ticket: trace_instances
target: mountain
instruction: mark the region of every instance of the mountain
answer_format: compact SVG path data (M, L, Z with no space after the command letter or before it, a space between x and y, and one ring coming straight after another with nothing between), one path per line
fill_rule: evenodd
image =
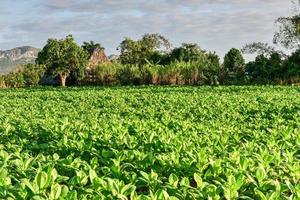
M40 49L29 46L22 46L24 47L19 47L9 50L1 51L0 49L0 74L3 73L7 73L13 71L18 68L18 66L22 64L33 63L37 57L38 53L40 50Z

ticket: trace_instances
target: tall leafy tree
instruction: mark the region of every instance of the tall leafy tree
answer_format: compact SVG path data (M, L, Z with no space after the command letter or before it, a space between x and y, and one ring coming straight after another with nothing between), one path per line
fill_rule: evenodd
M235 48L233 48L226 54L225 55L223 65L223 71L222 76L224 80L224 82L231 84L238 84L243 81L244 74L245 70L245 61L241 52L241 51Z
M272 55L267 56L263 54L258 55L255 59L255 61L247 63L246 67L246 71L247 73L250 77L252 82L259 83L273 83L278 82L278 81L283 79L283 74L284 72L282 62L283 64L282 56L278 53L274 52L276 53L270 54Z
M243 67L244 67L245 63L245 61L241 52L241 51L235 48L233 48L225 55L224 60L224 67L229 70L229 71L234 72Z
M283 51L279 50L278 51L275 47L271 46L267 43L257 42L252 42L254 43L247 44L241 49L242 53L248 54L252 54L257 53L255 54L260 55L271 56L273 54L277 54L283 57L285 57L287 56Z
M217 52L210 52L207 54L207 58L209 62L209 66L210 65L212 69L219 70L220 68L220 57L215 53Z
M39 64L45 65L47 70L51 72L54 75L59 77L61 86L65 87L66 83L66 79L72 74L70 73L75 74L77 79L80 79L84 77L84 69L87 64L88 60L88 55L86 51L82 48L76 44L71 34L64 39L49 39L43 49L39 52L38 57L36 61Z
M293 49L296 48L296 49L300 47L300 16L299 12L300 8L300 1L298 0L294 1L295 9L295 13L293 16L283 17L278 18L276 22L279 26L279 30L275 33L274 38L274 43L276 44L280 44L287 48Z
M270 79L274 81L276 79L281 79L283 78L282 73L283 75L283 58L281 54L276 52L273 52L269 57L268 64L270 67L268 75Z
M294 7L295 13L291 16L278 18L276 22L279 24L279 30L275 33L274 38L274 42L275 44L279 44L288 49L296 50L292 53L292 55L287 58L283 65L284 72L286 80L290 81L294 78L299 79L300 75L300 58L299 60L300 45L300 0L293 0L294 4L295 8Z
M137 40L136 41L129 38L125 38L121 43L118 48L120 51L120 59L123 64L134 64L141 65L147 63L147 60L151 62L151 58L157 58L157 54L160 53L164 53L162 52L168 51L171 45L169 41L164 37L163 36L156 33L157 34L145 34L141 39Z
M176 61L174 60L188 62L194 61L197 61L205 56L205 51L201 49L199 45L194 43L183 43L180 47L173 49L171 53L170 54L171 61Z
M206 63L206 67L205 71L209 74L205 76L208 77L209 77L210 83L210 84L214 85L218 85L221 80L220 79L221 66L220 63L220 57L215 53L217 52L208 52L206 55L207 65Z
M265 83L268 81L266 77L267 77L267 73L268 59L264 54L259 54L261 55L256 56L255 61L254 61L247 63L246 68L246 70L248 74L251 78L251 82L252 81L256 83Z

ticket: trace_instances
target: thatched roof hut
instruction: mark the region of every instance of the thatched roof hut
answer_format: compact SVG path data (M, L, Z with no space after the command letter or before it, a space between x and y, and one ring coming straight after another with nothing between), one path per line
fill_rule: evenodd
M99 48L96 48L91 55L89 59L89 63L86 69L89 70L93 69L97 66L101 64L110 62L110 61L104 52L105 51Z

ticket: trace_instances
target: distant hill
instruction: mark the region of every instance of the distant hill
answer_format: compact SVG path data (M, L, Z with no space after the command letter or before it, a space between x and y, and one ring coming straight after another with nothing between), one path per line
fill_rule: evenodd
M13 71L18 68L19 65L24 64L30 63L34 63L40 49L29 46L22 46L24 47L19 47L9 50L1 51L0 49L0 75L1 73L4 74Z

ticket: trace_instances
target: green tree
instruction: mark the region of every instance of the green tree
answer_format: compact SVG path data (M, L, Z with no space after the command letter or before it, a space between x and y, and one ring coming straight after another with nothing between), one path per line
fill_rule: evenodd
M285 72L286 77L290 79L294 77L300 77L300 49L299 49L292 53L292 55L286 60L285 65L285 66L286 74Z
M300 16L299 12L300 6L300 1L294 1L296 13L292 16L285 17L281 17L276 20L276 22L279 26L279 30L274 34L274 43L283 45L286 48L296 49L300 47Z
M133 64L142 65L146 63L148 61L152 62L151 58L157 58L158 53L162 54L167 51L168 51L171 45L170 44L168 40L164 37L158 34L145 34L140 40L136 40L136 41L129 38L125 38L121 43L118 48L120 51L120 57L119 57L122 64Z
M247 63L246 68L246 70L247 74L251 77L251 81L253 82L260 83L267 83L268 81L267 75L268 73L268 63L269 61L267 57L263 54L259 55L255 58L255 61Z
M239 71L237 70L245 66L245 61L242 54L240 50L233 48L225 55L224 60L224 67L230 71L233 72Z
M232 84L240 83L242 80L244 75L245 69L245 61L241 52L241 51L235 48L233 48L225 55L224 59L223 68L223 78L225 81L226 82Z
M215 53L217 52L210 52L207 54L207 58L209 62L210 67L211 66L210 68L214 69L215 71L219 70L221 66L220 65L220 57Z
M251 77L251 81L253 82L260 83L275 83L282 80L284 71L283 68L282 56L278 53L275 52L269 56L263 55L265 54L258 55L255 59L255 61L247 63L246 67L246 71L249 76Z
M247 44L241 49L242 53L247 54L252 54L257 53L255 54L260 55L271 56L273 54L277 54L281 56L281 57L285 57L286 56L284 52L276 49L275 47L271 46L267 43L257 42L252 42L254 43Z
M281 54L276 52L273 52L269 57L268 64L270 67L268 75L270 79L272 79L273 82L277 80L275 79L280 79L280 81L283 77L282 74L284 73L283 64L283 58Z
M59 77L61 86L66 86L66 80L71 74L75 75L78 80L84 77L84 70L88 62L88 55L86 51L75 43L74 38L70 35L63 39L48 39L47 43L43 49L39 52L37 60L36 59L37 64L45 65L46 69L54 75Z
M205 55L205 51L200 48L199 45L192 43L183 43L180 47L173 49L171 53L170 52L170 57L171 61L176 61L174 60L188 62L198 61L199 59L203 59L203 58Z
M220 57L214 52L209 52L207 55L207 66L206 71L207 71L209 75L208 74L210 80L210 84L213 85L219 85L220 80L221 66L220 61Z

